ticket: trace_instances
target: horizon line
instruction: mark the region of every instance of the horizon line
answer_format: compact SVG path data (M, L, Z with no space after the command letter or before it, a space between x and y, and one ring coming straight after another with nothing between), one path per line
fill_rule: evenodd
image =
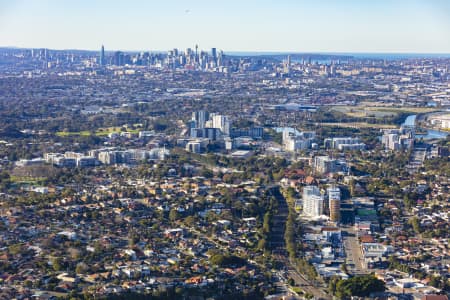
M380 51L338 51L328 50L324 51L318 50L307 51L271 50L224 50L216 47L217 50L221 50L225 53L258 53L271 55L284 54L321 54L330 55L369 54L404 55L450 55L450 52L422 52L396 51L398 50ZM0 45L0 49L12 49L21 50L42 49L46 49L54 51L78 51L95 52L100 51L102 45L97 49L75 48L59 48L37 47L6 46ZM118 51L125 52L154 52L163 53L175 49L184 49L182 48L173 47L165 50L155 49L110 49L112 50L105 49L105 52L114 52ZM205 51L205 48L200 50Z

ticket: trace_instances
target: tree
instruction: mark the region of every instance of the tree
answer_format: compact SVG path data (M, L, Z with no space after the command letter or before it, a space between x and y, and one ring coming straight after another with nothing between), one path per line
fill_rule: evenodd
M217 253L218 254L213 254L210 258L210 260L211 264L216 265L222 267L232 267L230 266L240 267L246 264L246 260L240 257L233 255L229 255L225 254L225 255Z
M180 216L177 210L175 209L171 209L169 214L169 218L170 222L175 223L180 217Z
M271 220L272 216L270 212L269 211L264 214L263 227L263 231L266 235L267 234L270 232L271 228L270 229Z
M197 222L198 221L196 217L192 216L187 216L184 220L185 224L190 227L193 227Z
M258 241L257 248L259 250L264 250L266 247L266 240L263 238L262 238Z
M405 195L403 199L403 202L406 208L411 209L411 207L415 204L413 199L410 198L409 195Z
M343 272L348 274L348 271L347 266L344 262L341 266L341 269Z
M132 247L138 243L140 239L138 235L135 233L131 233L128 240L129 246Z
M352 296L368 297L372 293L382 292L386 290L385 283L381 280L377 279L373 274L368 274L370 275L365 275L351 278L344 280L339 280L336 284L335 289L336 291L335 295L340 299L348 299Z
M32 287L33 283L31 280L25 280L24 285L25 287L30 288Z
M82 274L86 273L89 269L88 265L83 262L81 262L76 265L75 273L76 272L78 274Z
M295 280L293 278L289 278L288 280L288 284L291 286L295 286Z
M13 255L18 255L16 254L22 253L23 249L23 245L21 244L13 244L8 247L8 249L9 253Z
M68 251L67 249L69 256L70 254L71 259L76 260L80 259L82 255L82 251L79 249L71 247L72 248L68 248Z
M59 271L63 269L62 260L61 258L57 257L51 259L52 266L54 270L55 271Z
M336 286L337 284L340 280L340 278L336 276L334 276L330 278L328 288L328 290L333 296L336 292Z
M200 173L200 175L206 178L213 178L214 176L213 170L212 172L211 170L204 167L204 169L203 167Z
M412 217L409 221L409 224L413 227L413 231L414 230L416 234L420 234L422 231L420 226L420 222L417 216Z

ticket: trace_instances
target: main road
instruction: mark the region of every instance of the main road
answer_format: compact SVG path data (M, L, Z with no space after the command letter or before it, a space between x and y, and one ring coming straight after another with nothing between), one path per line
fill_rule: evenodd
M353 275L359 275L368 273L366 269L362 252L356 231L352 226L347 226L342 228L343 238L344 247L346 255L346 262L348 271Z

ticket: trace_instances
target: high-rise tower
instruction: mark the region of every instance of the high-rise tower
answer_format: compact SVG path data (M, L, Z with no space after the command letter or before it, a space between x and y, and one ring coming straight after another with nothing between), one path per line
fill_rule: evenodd
M219 128L225 136L230 134L230 121L228 117L224 115L214 115L212 118L212 127L215 128Z
M302 196L303 200L303 211L305 215L313 217L318 217L322 215L323 211L323 204L324 200L323 197L320 192L319 188L316 186L305 186L303 190Z
M205 126L206 121L210 120L209 119L209 113L205 111L198 111L192 113L192 120L196 122L196 128L204 128Z
M284 73L290 74L288 73L290 73L291 63L291 56L289 55L288 54L287 59L284 66Z
M104 66L106 61L105 60L104 45L101 46L100 57L100 65L103 66Z
M196 44L195 47L195 62L197 63L199 61L198 52L198 44Z
M223 50L220 50L218 56L217 64L218 66L222 66L223 64Z
M339 222L340 220L340 207L341 195L340 190L338 187L332 186L327 189L329 204L330 221L335 222Z
M217 50L216 48L212 48L211 51L213 61L216 66L217 64Z

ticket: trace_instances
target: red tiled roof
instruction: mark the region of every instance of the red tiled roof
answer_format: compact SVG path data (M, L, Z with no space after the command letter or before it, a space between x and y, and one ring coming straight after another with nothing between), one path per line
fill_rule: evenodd
M445 295L424 295L422 298L422 300L448 300L448 297Z

